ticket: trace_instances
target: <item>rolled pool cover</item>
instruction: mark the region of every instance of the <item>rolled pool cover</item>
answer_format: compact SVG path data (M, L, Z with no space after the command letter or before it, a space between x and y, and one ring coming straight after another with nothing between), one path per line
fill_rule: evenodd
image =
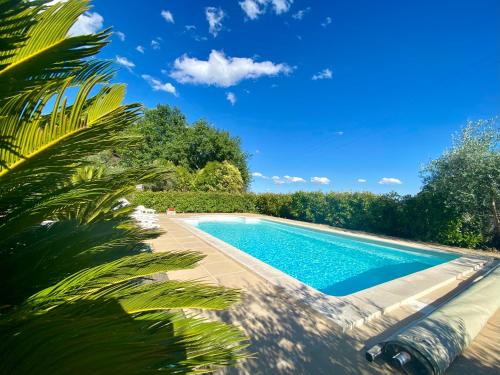
M411 374L443 374L455 358L466 349L493 315L500 307L500 268L498 266L482 278L476 281L466 290L421 320L400 331L385 342L374 347L367 352L367 357L370 361L370 352L383 354L386 359L390 358Z

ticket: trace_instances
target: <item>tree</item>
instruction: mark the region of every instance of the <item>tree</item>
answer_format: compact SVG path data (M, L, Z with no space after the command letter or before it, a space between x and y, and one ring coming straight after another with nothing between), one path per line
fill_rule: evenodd
M241 334L233 327L184 314L180 308L221 309L238 299L238 291L193 282L151 281L150 276L160 272L194 267L203 256L192 251L153 253L144 242L157 236L158 232L139 229L129 217L131 209L117 206L117 199L133 191L135 183L148 183L163 171L152 168L132 168L119 173L106 173L86 167L90 156L104 150L124 147L133 140L121 131L137 120L141 109L137 104L122 105L126 87L120 84L108 84L114 75L110 63L91 58L108 42L109 30L92 35L68 36L68 31L79 16L89 9L85 0L71 0L50 5L43 1L0 0L0 180L0 331L1 373L146 373L161 369L169 373L206 372L206 366L233 364L242 354Z
M188 131L187 141L189 158L187 167L194 171L203 168L208 162L213 161L222 162L226 161L237 167L243 180L245 189L247 188L250 181L251 180L247 164L247 155L242 152L239 138L231 137L228 132L218 130L212 127L204 120L199 120L190 127Z
M169 161L156 160L153 165L162 167L163 172L153 182L144 185L145 190L160 191L180 191L184 192L193 190L194 178L192 173L184 167L180 166L176 166L173 162Z
M500 244L500 217L498 208L500 195L500 152L499 148L500 134L498 126L494 120L485 121L481 120L475 122L469 121L460 134L454 138L453 146L437 159L429 163L423 170L424 191L428 191L441 198L445 207L452 219L448 223L449 230L455 233L454 237L462 236L473 244L477 244L483 241L498 248Z
M128 132L131 136L135 137L136 141L133 147L128 147L118 150L124 164L128 166L149 166L155 163L160 163L170 161L177 165L182 165L187 166L188 162L187 148L185 142L188 125L186 118L178 108L172 108L167 105L158 105L156 109L149 110L145 110L143 117L134 124L129 127Z
M197 173L194 182L194 186L196 190L210 192L217 192L240 193L244 192L244 182L238 169L233 165L226 161L221 163L211 161L206 164L206 166Z
M123 159L123 163L128 166L148 166L159 161L163 162L170 161L176 165L186 168L191 172L195 172L205 167L208 162L215 161L222 162L227 161L237 167L243 179L245 190L250 182L250 176L247 164L247 155L242 151L239 138L233 137L227 132L216 129L204 120L199 120L190 126L181 111L177 108L172 108L167 105L159 105L154 109L146 110L144 117L130 128L129 133L138 139L135 146L124 148L118 151Z

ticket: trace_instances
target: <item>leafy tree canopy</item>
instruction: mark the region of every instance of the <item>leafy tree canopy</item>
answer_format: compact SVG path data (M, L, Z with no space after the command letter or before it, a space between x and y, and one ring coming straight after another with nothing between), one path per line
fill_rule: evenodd
M498 246L500 242L500 218L499 214L500 182L500 132L495 120L481 120L474 122L470 121L458 136L454 138L453 146L437 159L429 163L423 170L424 191L428 191L441 199L445 207L456 218L452 222L454 231L459 231L461 227L474 231L480 236L484 236L486 240L492 242Z
M146 110L143 118L130 128L130 132L139 139L135 147L119 150L123 163L127 166L149 166L159 161L163 163L169 161L177 166L181 166L192 172L198 171L212 161L221 162L227 161L235 166L239 171L245 190L250 182L250 177L247 162L248 157L241 149L240 138L232 137L228 132L219 130L213 127L206 120L199 120L190 125L182 112L177 108L173 108L167 105L159 105L154 109Z

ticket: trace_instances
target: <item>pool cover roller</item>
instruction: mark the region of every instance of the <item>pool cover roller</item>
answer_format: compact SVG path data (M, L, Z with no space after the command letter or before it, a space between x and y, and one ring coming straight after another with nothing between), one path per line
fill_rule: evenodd
M369 361L373 361L379 356L404 369L405 372L412 374L443 374L455 358L466 349L493 315L500 307L500 266L498 266L485 276L474 282L470 287L426 317L401 330L386 341L375 346L366 352L366 356Z

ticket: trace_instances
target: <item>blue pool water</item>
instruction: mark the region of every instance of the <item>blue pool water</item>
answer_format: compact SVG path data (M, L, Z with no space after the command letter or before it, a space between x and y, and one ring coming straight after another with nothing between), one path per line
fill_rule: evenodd
M404 247L397 245L371 242L365 240L264 220L246 220L242 218L232 218L224 221L206 218L202 220L187 221L203 231L212 235L322 292L334 296L343 296L455 259L456 255Z

